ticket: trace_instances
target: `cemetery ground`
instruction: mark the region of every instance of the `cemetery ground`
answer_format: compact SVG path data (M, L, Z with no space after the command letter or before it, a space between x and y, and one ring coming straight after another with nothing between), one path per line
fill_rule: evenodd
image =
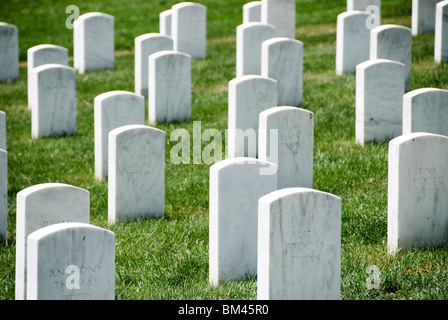
M177 1L92 1L80 4L54 1L8 1L0 3L0 20L18 25L21 64L19 80L0 84L0 109L7 114L8 186L9 213L7 241L0 245L0 300L14 300L15 266L16 195L19 191L36 184L51 182L65 183L83 188L90 192L91 223L111 230L116 234L116 300L238 299L247 300L256 299L256 277L212 287L208 281L208 229L209 163L193 163L192 150L189 164L173 164L170 160L170 151L179 141L170 141L170 133L179 128L186 128L193 138L193 121L201 121L201 130L218 129L222 134L222 145L225 149L225 131L227 127L227 83L235 77L235 30L242 21L242 7L247 1L235 0L226 1L212 0L197 1L207 6L207 58L192 61L192 121L174 124L160 124L156 127L166 132L166 185L165 214L163 218L120 222L110 226L107 221L107 182L94 180L94 136L93 101L98 94L114 90L134 91L134 38L147 32L158 32L158 14L174 5ZM345 300L395 299L416 300L448 299L448 247L405 251L393 256L387 254L387 143L372 143L362 147L355 143L355 74L339 76L335 74L336 16L346 10L346 0L307 1L297 0L296 38L304 43L304 67L303 108L313 112L315 117L314 146L314 189L331 193L342 198L341 298ZM96 71L77 76L77 134L73 136L31 139L31 115L27 105L26 50L34 45L48 43L64 46L73 52L72 30L66 28L65 23L70 14L64 10L71 4L79 5L81 13L97 11L115 16L115 66L113 70ZM448 89L448 65L434 63L434 34L413 36L412 61L412 89L427 87ZM411 27L411 2L407 0L383 0L382 5L382 22ZM202 149L211 142L203 140Z

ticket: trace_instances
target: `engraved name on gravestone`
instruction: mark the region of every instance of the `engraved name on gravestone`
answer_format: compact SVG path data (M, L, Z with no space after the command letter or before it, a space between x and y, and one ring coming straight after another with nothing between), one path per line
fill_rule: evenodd
M34 46L27 50L27 61L28 83L28 107L31 111L32 108L31 103L35 100L32 96L33 92L30 82L32 69L41 65L48 64L59 64L63 65L68 66L68 49L60 46L49 44L44 44L40 45Z
M314 134L314 114L310 111L299 108L288 106L278 106L262 111L259 115L259 146L258 151L260 160L270 161L278 165L277 173L278 177L278 188L295 187L306 187L311 188L313 185L313 156ZM277 130L277 135L274 137L271 130ZM271 140L276 137L278 140Z
M149 56L148 69L148 113L149 123L153 125L160 123L181 122L190 120L191 116L191 58L187 53L166 50L155 53Z
M261 22L261 1L251 1L251 2L244 4L242 10L243 8L243 23L254 22Z
M257 225L258 199L262 196L277 189L276 164L252 158L234 158L220 161L210 166L209 247L209 282L214 285L228 281L237 280L256 275L257 269ZM265 169L270 174L263 174Z
M436 10L435 35L434 54L434 58L436 63L440 63L448 61L448 1L442 1L437 3Z
M103 180L107 179L108 169L108 137L110 131L120 126L132 124L145 124L145 104L144 97L138 94L126 91L121 91L117 90L104 93L97 96L94 100L94 116L95 172L96 179Z
M154 33L147 33L139 36L135 38L135 64L134 68L135 80L135 92L148 98L148 59L150 55L159 51L166 50L173 50L173 41L171 37L160 34Z
M401 135L402 131L403 108L402 107L403 96L405 92L405 85L404 64L396 61L381 59L369 60L359 64L356 69L356 142L363 146L369 142L382 142Z
M259 199L258 218L258 262L257 285L257 298L261 300L317 300L340 299L341 265L341 199L335 195L307 188L285 188L270 193Z
M448 90L433 88L420 88L406 93L403 97L403 129L402 134L407 134L413 132L426 132L448 136Z
M405 92L410 91L411 87L411 74L412 52L412 38L411 29L403 26L393 25L382 25L371 29L370 55L370 59L385 59L397 61L403 63L405 66Z
M272 25L275 27L276 36L280 37L295 38L296 12L296 0L261 0L261 22Z
M26 298L26 290L27 274L26 267L27 245L27 239L28 235L37 230L55 223L70 222L74 221L88 223L90 222L90 193L82 188L60 183L45 183L26 188L17 193L16 241L16 281L15 294L17 300L22 300Z
M70 67L57 64L46 64L32 69L31 74L30 84L31 95L34 100L31 104L33 108L31 113L32 127L32 138L39 138L64 135L76 135L77 129L77 113L76 90L76 70Z
M19 75L19 47L18 28L14 25L4 22L0 22L0 81L7 81L16 80Z
M448 168L447 164L448 154L448 137L430 133L417 132L400 136L390 141L389 145L388 172L388 214L387 244L389 254L395 254L400 251L415 247L436 246L444 245L448 239L448 214Z
M27 269L28 267L27 300L113 300L115 296L115 235L112 231L85 223L73 222L68 222L48 226L35 231L28 236Z
M290 106L301 106L303 97L303 43L295 39L280 37L277 37L264 41L261 48L261 75L270 78L277 80L277 94L278 100L277 105Z
M8 158L8 154L6 150L0 148L0 242L6 240L7 236L8 218Z
M159 218L164 215L165 201L165 131L143 125L127 125L112 130L109 134L109 164L108 187L108 219L111 224L121 220L129 220L139 218Z
M236 76L239 77L245 75L261 75L261 48L263 41L275 37L275 26L259 22L249 22L239 25L236 29Z
M171 27L171 35L173 39L174 50L188 54L193 59L200 59L206 57L206 45L207 23L207 7L201 4L190 2L182 2L172 6Z
M172 10L170 9L164 11L159 14L159 33L166 36L171 37L171 33L172 15Z
M258 151L258 145L259 113L269 108L277 106L277 81L273 79L256 75L246 75L230 80L228 86L228 157L232 158L244 156L257 157Z
M366 25L366 20L369 18L370 14L360 11L348 11L338 15L337 20L336 58L336 74L341 75L345 73L354 73L358 64L367 60L369 60L370 52L370 30Z
M432 33L435 31L435 22L436 4L441 0L412 0L412 35L415 36L419 34Z
M82 15L74 21L74 66L81 75L90 70L114 69L114 52L115 44L114 17L105 13L95 12L91 12Z

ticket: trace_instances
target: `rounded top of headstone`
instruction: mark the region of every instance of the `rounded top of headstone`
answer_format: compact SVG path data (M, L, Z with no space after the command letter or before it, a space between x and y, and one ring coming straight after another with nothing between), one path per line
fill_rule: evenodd
M29 240L37 240L42 238L50 234L53 234L57 232L63 232L70 229L78 229L82 228L82 229L98 231L103 231L113 237L115 233L110 230L93 225L88 223L78 222L61 222L63 223L58 223L46 226L47 227L40 228L30 234L28 237Z
M143 99L145 98L141 95L133 92L121 90L113 90L111 91L110 91L100 94L93 99L96 101L102 101L113 98L125 96L133 97Z
M236 157L234 158L230 158L219 161L212 165L211 164L210 170L217 171L221 170L221 169L233 166L244 165L252 165L263 166L267 167L272 165L276 166L276 165L270 162L250 157Z
M360 63L356 66L356 69L365 69L369 68L373 66L381 65L385 65L392 66L392 65L399 66L404 68L405 66L404 64L398 61L388 59L384 59L380 58L381 59L370 59Z
M252 21L250 22L246 22L237 26L237 30L248 29L253 28L257 28L272 29L274 32L275 30L275 26L271 24L263 22L256 21Z
M135 40L136 41L144 41L150 39L165 39L173 41L172 40L172 38L166 35L165 35L158 33L147 33L136 37Z
M285 197L296 195L317 194L326 196L334 199L340 202L341 198L333 194L318 190L310 188L302 187L288 187L290 188L285 188L274 191L265 195L259 199L259 203L271 203Z
M73 68L72 67L60 64L51 63L49 64L44 64L39 66L32 69L32 72L37 73L44 71L53 70L64 70L68 71L73 72L76 74L76 70Z
M358 16L365 17L369 17L371 14L365 11L357 10L349 10L351 11L346 11L339 14L337 18L340 19L344 19L348 17L360 17Z
M420 88L407 92L404 96L404 98L412 98L418 96L422 94L429 93L437 93L448 94L448 90L436 88Z
M402 135L390 140L389 143L390 146L395 145L399 145L405 143L410 143L421 140L430 139L446 140L448 143L448 137L446 136L432 133L424 132L413 132L406 134Z
M140 131L146 131L150 132L159 133L165 135L165 133L163 130L153 127L145 125L137 124L129 124L131 125L126 125L118 127L114 129L109 132L109 135L114 136L118 136L124 133Z
M264 81L268 82L277 83L277 80L276 80L272 78L259 75L241 75L243 76L239 76L229 81L229 86L234 85L248 81L252 81L256 80L260 81Z
M172 50L162 50L152 54L149 56L149 60L157 59L163 57L176 56L183 57L187 59L191 59L191 55L188 54L184 52Z
M90 192L89 191L79 187L63 183L41 183L43 184L39 184L28 187L22 190L17 193L17 196L27 196L31 194L42 192L45 192L49 190L61 189L68 190L72 190L87 193L85 194L90 194Z
M314 114L311 111L293 106L274 106L276 107L269 108L259 113L260 117L266 117L279 113L289 112L302 113L306 113L310 115L311 118Z
M92 18L101 18L112 19L113 21L114 17L113 16L105 13L99 12L90 12L80 15L77 20L84 20Z
M14 29L18 29L16 25L11 24L4 22L0 22L0 27L5 27Z
M262 46L268 46L273 45L278 43L280 44L285 43L303 46L303 42L299 40L291 38L285 37L274 37L263 41Z
M408 27L402 26L403 25L387 24L383 24L385 25L381 25L374 27L375 28L371 29L371 33L378 33L389 30L400 30L408 32L411 34L412 30Z
M64 51L68 52L68 49L64 47L58 45L50 44L39 44L28 49L27 52L31 53L34 52L42 50L57 50Z
M172 6L171 8L176 10L181 9L187 7L192 7L206 9L206 6L198 3L192 2L180 2L182 3L178 3Z

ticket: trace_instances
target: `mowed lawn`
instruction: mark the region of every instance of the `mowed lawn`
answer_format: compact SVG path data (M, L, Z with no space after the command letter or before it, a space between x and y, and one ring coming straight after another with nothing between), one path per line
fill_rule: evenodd
M16 194L21 190L40 183L57 182L70 184L89 190L91 199L91 223L112 230L116 235L116 300L183 299L256 299L256 277L212 287L208 282L208 225L209 163L172 164L169 151L179 142L169 138L174 129L185 128L193 138L193 121L200 121L201 130L217 129L221 132L224 146L227 123L227 83L235 77L236 27L242 23L242 7L247 1L236 0L224 1L214 0L196 1L207 6L207 58L192 62L192 118L190 122L156 125L166 132L166 209L164 218L142 220L107 225L107 182L94 179L94 131L93 102L96 95L113 90L134 91L134 38L142 34L159 31L159 13L171 7L176 1L99 0L80 3L69 1L35 1L3 0L0 4L0 21L18 25L20 48L20 75L17 81L0 84L0 109L7 114L8 187L9 206L7 242L0 244L0 300L14 299L15 265ZM315 114L314 153L314 188L337 195L342 198L341 298L345 300L374 299L448 299L447 248L434 248L412 250L393 256L387 255L387 143L371 144L361 147L355 143L355 75L335 76L336 16L346 10L346 0L297 0L296 38L304 43L304 108ZM31 140L31 115L27 105L27 83L26 52L31 46L47 43L65 46L73 57L73 31L65 27L73 12L65 12L68 5L78 5L81 14L94 11L107 13L115 16L115 69L77 75L77 91L78 127L76 136ZM413 37L413 57L412 88L433 87L444 89L448 88L448 67L434 64L434 34ZM382 22L411 27L411 0L382 0ZM376 280L379 285L377 289L369 287ZM371 265L378 273L370 272ZM202 147L210 143L203 140Z

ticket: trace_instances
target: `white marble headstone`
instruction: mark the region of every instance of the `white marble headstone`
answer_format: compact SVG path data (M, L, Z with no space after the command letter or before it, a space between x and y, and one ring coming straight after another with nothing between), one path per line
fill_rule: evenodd
M121 91L117 90L104 93L97 96L94 100L94 122L95 166L95 176L97 180L105 180L108 173L108 137L110 131L120 126L134 124L145 124L145 101L144 97L138 94L126 91Z
M252 2L245 3L243 6L243 23L254 22L261 22L261 1L250 1Z
M135 92L148 98L148 59L150 55L159 51L166 50L173 50L173 41L171 37L156 33L150 33L142 35L135 38L135 63L134 67L135 81Z
M277 106L277 81L273 79L256 75L247 75L232 79L228 84L228 148L227 152L229 158L246 156L253 157L257 157L258 151L258 145L259 113L269 108Z
M447 163L448 155L448 137L429 133L416 132L400 136L390 141L389 145L388 166L388 214L387 245L389 254L394 254L402 250L435 245L435 246L444 245L448 240L448 189L448 167Z
M237 280L256 275L257 269L257 225L258 199L268 193L277 189L276 165L265 161L251 158L234 158L220 161L210 166L209 241L209 282L214 285L228 281ZM268 174L264 175L264 169Z
M412 0L412 35L416 36L417 34L433 33L435 29L435 24L436 4L441 0Z
M405 83L404 64L396 61L381 59L369 60L359 64L356 68L356 142L363 146L369 142L383 142L401 135L402 131L403 101L403 96L405 92Z
M175 51L183 52L191 56L192 59L200 59L206 57L206 45L207 23L207 7L201 4L190 2L182 2L172 6L171 27L171 34Z
M261 22L275 26L276 36L281 37L295 38L296 12L296 0L261 0Z
M109 164L108 187L108 219L110 223L141 218L158 218L163 217L165 205L165 131L143 125L127 125L112 130L109 134Z
M15 294L17 300L22 300L26 298L27 276L26 266L27 246L27 237L33 232L39 229L53 224L65 222L77 222L90 223L90 194L87 190L77 187L65 184L57 183L45 183L26 188L17 193L16 239L16 283Z
M313 188L313 156L314 134L314 114L307 110L290 106L278 106L262 111L259 115L259 137L258 158L261 160L269 161L278 165L278 188L297 187ZM271 130L276 130L276 134Z
M32 96L34 100L31 104L33 108L31 113L32 125L32 138L38 138L63 135L76 135L77 129L76 73L76 69L58 64L46 64L32 69L29 83Z
M411 87L411 75L412 53L412 38L411 29L403 26L395 25L382 25L372 29L371 32L370 55L370 59L385 59L397 61L403 63L405 66L405 92L410 91Z
M341 199L335 195L307 188L284 188L266 195L259 199L258 218L258 263L257 286L257 299L262 300L340 300L341 272Z
M148 69L148 113L149 123L153 125L160 123L181 122L190 120L191 116L191 57L186 53L167 50L157 52L149 56Z
M261 48L263 41L275 37L275 27L272 25L259 22L250 22L239 25L236 29L236 76L239 77L245 75L261 75Z
M8 227L8 154L6 150L0 148L0 242L6 240Z
M170 9L164 11L159 14L159 33L166 36L171 37L171 33L172 15L172 10Z
M300 40L282 37L275 37L263 42L261 52L261 76L268 77L277 80L278 100L277 105L294 106L301 106L303 97L303 44Z
M28 82L28 107L31 111L32 107L31 104L34 99L32 96L33 91L32 90L29 82L31 78L31 73L32 69L41 65L48 64L59 64L63 65L68 66L68 49L60 46L49 44L43 44L41 45L33 46L27 50L27 60Z
M114 17L105 13L95 12L91 12L82 15L74 21L74 66L80 74L92 70L114 69L114 64L115 35L114 26Z
M27 300L114 300L115 296L115 234L109 230L85 223L73 222L52 225L38 230L30 234L28 238L28 266Z
M0 22L0 81L7 81L16 80L19 75L19 43L18 28L14 25L8 23Z
M4 111L0 111L0 149L7 150L7 129L6 118L6 114Z
M426 132L443 135L448 135L448 90L433 88L420 88L406 93L403 97L403 129L402 134L406 134L414 132Z
M370 29L367 27L366 22L370 15L368 13L360 11L348 11L338 15L337 20L336 58L336 74L341 75L345 73L354 73L358 64L370 59Z
M374 17L375 21L368 21L368 25L372 25L377 26L381 24L381 0L347 0L347 11L352 11L354 10L367 12L372 15L374 15Z
M439 1L436 6L435 34L434 54L435 62L437 63L448 62L448 1Z

